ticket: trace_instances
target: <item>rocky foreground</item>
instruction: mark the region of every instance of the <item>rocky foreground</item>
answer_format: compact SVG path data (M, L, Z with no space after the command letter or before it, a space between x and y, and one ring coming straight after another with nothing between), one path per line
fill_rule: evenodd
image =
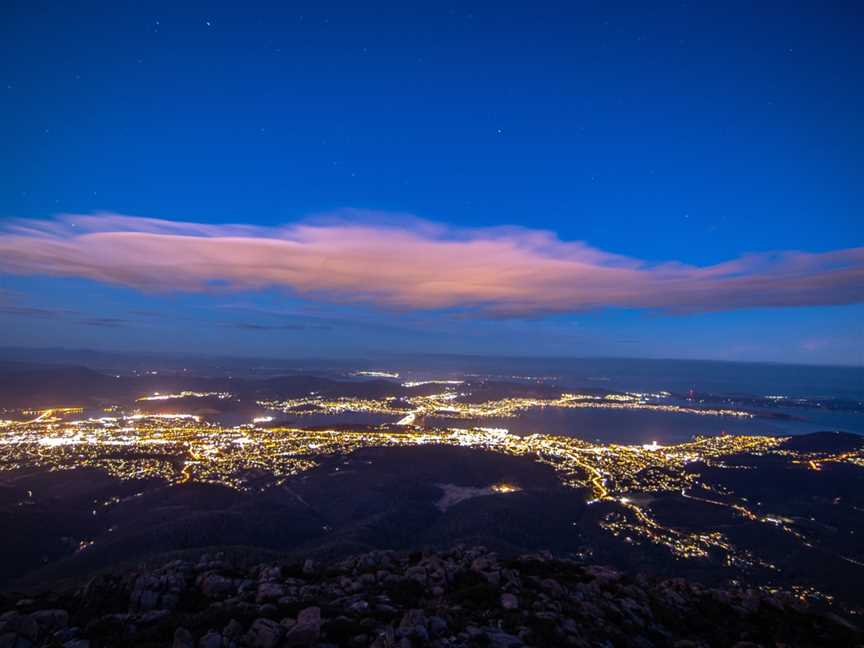
M250 569L234 567L219 554L202 556L198 563L178 560L153 569L97 577L80 590L69 594L50 593L27 599L0 598L0 648L138 646L172 646L176 648L270 648L294 646L454 647L583 646L659 647L864 646L864 633L836 615L812 609L791 596L757 591L712 589L679 579L666 580L629 576L607 568L585 565L539 553L505 561L482 548L457 548L449 551L416 553L372 552L325 565L314 562L258 565Z

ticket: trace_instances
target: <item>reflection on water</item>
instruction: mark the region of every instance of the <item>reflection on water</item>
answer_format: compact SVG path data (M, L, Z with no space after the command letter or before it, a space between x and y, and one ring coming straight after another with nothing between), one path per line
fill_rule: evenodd
M724 433L744 435L793 435L826 429L826 425L810 421L781 420L771 419L703 416L644 411L537 408L526 411L517 418L495 418L460 420L431 417L425 418L425 425L432 427L500 427L521 435L536 433L578 437L587 440L605 443L642 444L654 441L663 444L685 441L696 435L714 436Z
M329 414L310 414L306 415L284 414L277 412L269 412L275 416L274 421L281 425L301 427L305 428L343 425L378 425L396 422L402 416L368 412L348 412Z

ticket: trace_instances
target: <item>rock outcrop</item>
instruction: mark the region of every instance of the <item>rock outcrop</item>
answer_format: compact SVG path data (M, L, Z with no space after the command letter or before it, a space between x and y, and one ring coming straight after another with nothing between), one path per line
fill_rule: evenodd
M716 589L680 579L664 580L624 574L605 567L587 566L541 553L504 561L482 548L457 548L447 551L403 553L378 551L327 564L313 563L259 565L250 569L231 566L220 556L203 555L198 562L174 561L154 569L98 577L80 590L68 593L48 593L28 599L0 598L0 648L146 646L185 648L272 648L318 646L417 648L572 646L706 648L734 646L864 646L864 633L832 611L814 609L792 595L751 589Z

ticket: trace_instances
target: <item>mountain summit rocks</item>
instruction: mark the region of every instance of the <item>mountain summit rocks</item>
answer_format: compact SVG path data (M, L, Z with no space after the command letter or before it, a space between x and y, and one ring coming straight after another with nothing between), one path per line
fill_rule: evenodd
M750 589L711 589L683 579L662 580L574 562L543 553L504 560L483 548L456 548L445 551L415 552L376 551L329 563L286 563L239 567L219 556L203 555L197 562L177 560L155 568L99 576L74 593L47 593L28 599L0 598L0 648L145 646L183 648L272 648L305 647L443 648L547 646L673 648L864 645L864 632L834 613L810 607L791 595Z

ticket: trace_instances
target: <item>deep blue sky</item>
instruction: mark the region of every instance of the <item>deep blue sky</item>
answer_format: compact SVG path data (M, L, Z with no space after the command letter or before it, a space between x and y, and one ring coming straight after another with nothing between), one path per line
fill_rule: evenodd
M676 261L705 266L755 252L782 250L822 252L864 245L863 13L851 3L629 3L608 2L507 5L415 4L228 6L114 2L97 4L16 2L0 8L0 221L102 211L190 222L278 225L348 207L407 214L459 227L515 225L552 231L559 237L650 262ZM382 350L581 355L620 355L862 363L864 308L859 305L756 309L674 315L615 308L525 319L453 318L434 313L308 302L277 289L237 294L152 293L80 279L0 275L7 306L0 328L9 344L208 350L233 353L328 354Z

